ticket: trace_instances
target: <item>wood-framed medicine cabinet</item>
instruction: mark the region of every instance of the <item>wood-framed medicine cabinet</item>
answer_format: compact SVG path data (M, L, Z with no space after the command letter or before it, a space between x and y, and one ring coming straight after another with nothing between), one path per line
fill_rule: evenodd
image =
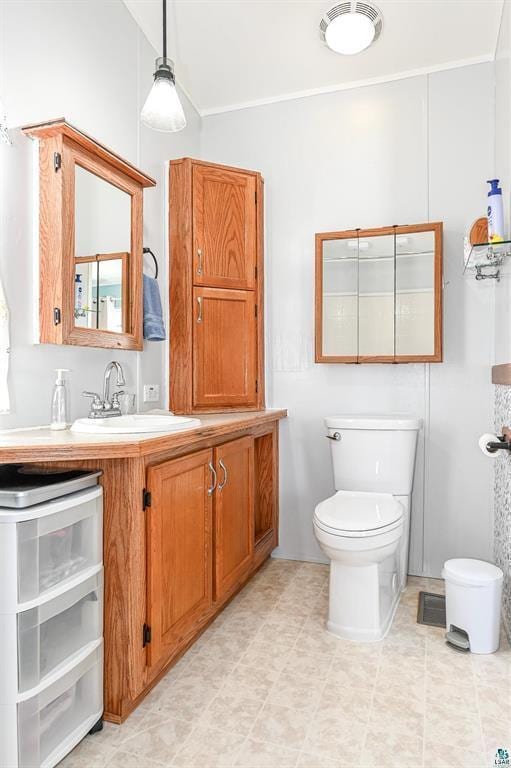
M441 222L423 224L316 233L315 346L316 363L401 363L442 361L442 244L443 226Z
M62 119L24 127L22 132L39 141L39 334L41 343L64 344L117 349L138 350L143 348L142 327L143 189L157 184L154 180L104 146Z

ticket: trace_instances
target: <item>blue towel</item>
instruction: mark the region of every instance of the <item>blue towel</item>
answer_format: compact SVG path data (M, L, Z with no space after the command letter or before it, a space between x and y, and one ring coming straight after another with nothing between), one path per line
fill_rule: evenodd
M144 339L154 341L160 341L165 340L166 336L160 293L157 280L144 274L143 277L143 333Z

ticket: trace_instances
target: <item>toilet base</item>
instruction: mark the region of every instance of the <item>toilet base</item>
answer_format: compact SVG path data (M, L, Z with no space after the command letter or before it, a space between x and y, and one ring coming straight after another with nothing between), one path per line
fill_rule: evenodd
M401 595L400 564L399 550L387 551L387 556L379 562L360 566L356 566L331 559L330 568L329 605L327 628L330 633L347 640L362 642L377 642L382 640L390 629Z

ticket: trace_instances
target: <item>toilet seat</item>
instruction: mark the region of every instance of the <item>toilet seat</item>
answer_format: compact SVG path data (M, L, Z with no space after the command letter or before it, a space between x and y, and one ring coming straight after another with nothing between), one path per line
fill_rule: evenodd
M349 538L358 538L381 535L389 532L401 526L403 515L403 506L390 494L383 494L339 491L333 496L317 505L314 515L314 522L317 527L330 535Z

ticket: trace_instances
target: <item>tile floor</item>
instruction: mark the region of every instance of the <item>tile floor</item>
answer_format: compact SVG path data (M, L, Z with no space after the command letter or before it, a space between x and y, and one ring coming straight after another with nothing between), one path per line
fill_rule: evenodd
M327 602L327 566L271 559L122 726L105 725L103 732L87 738L60 764L61 768L195 768L267 768L443 768L493 767L497 746L511 750L511 652L506 640L497 654L482 657L454 651L445 646L442 630L416 625L417 592L421 589L438 592L444 587L441 581L411 578L388 636L382 643L361 645L343 641L324 631Z

